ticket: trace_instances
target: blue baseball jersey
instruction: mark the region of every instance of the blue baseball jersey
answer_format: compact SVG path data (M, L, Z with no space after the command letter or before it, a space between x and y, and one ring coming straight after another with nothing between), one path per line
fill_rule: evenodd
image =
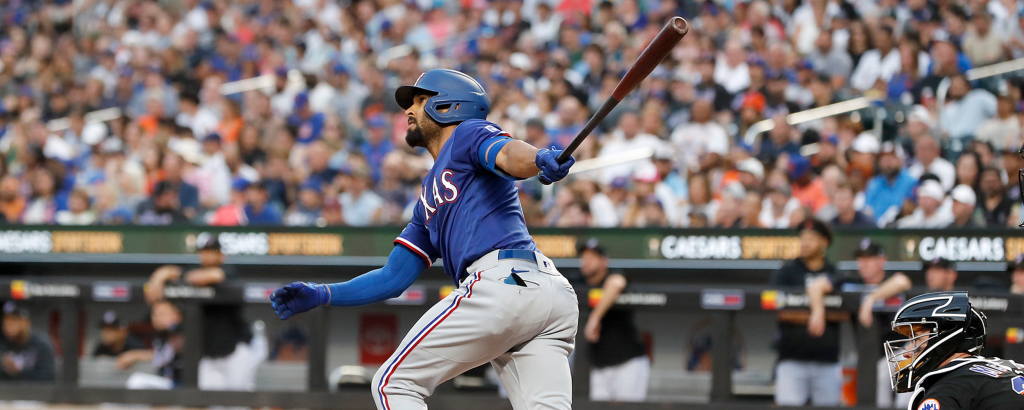
M536 246L527 230L514 179L494 167L496 153L512 138L495 124L482 120L467 120L458 125L452 135L445 143L431 169L423 181L422 190L411 221L395 241L397 245L404 245L427 260L428 266L437 258L443 259L444 272L457 283L468 274L467 269L472 263L493 250L506 249L520 249L536 251Z

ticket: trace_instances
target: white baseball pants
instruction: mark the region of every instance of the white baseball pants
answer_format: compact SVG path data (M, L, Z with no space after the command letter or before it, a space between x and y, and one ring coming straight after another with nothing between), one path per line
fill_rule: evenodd
M568 357L574 348L579 312L575 291L550 260L538 252L514 251L493 251L477 261L468 269L471 274L462 281L459 288L431 308L413 327L392 356L381 366L371 382L374 399L379 410L418 410L427 408L424 400L439 384L489 361L496 371L515 410L558 409L569 410L571 406L571 378ZM514 271L526 286L517 285L509 277Z
M646 400L651 364L650 359L645 355L628 360L618 365L592 369L590 373L590 400L595 401L642 402Z

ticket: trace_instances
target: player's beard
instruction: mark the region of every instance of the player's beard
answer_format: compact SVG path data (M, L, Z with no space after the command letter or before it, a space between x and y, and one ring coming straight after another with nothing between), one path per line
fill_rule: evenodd
M441 132L441 126L425 113L421 113L415 120L415 127L407 131L406 140L407 144L412 147L420 147L427 148L430 143L440 138Z

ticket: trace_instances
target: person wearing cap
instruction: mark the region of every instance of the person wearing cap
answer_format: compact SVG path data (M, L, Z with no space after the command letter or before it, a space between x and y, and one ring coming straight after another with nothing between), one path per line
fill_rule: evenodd
M926 284L929 291L941 291L945 292L954 290L958 275L956 263L942 257L938 257L924 263L925 279Z
M749 157L736 163L736 168L739 173L738 180L746 190L761 188L765 173L764 166L757 158Z
M203 137L202 148L206 158L196 173L209 183L199 187L200 201L205 207L215 207L229 202L232 180L231 171L227 164L222 144L222 138L220 134L214 132Z
M206 224L214 226L244 226L248 224L247 216L245 212L246 200L246 192L251 182L244 178L235 178L232 183L231 192L231 198L230 202L218 208L213 212L206 216Z
M814 315L826 315L819 318L804 310L782 310L778 318L779 330L777 348L779 354L776 369L775 404L787 406L803 406L810 400L814 406L838 406L840 398L841 368L839 361L839 322L847 318L834 314L830 317L823 312L814 312ZM838 269L827 259L826 252L833 238L831 230L823 221L808 219L798 225L800 242L800 257L785 263L779 270L772 273L769 282L769 286L804 289L816 279L836 276ZM820 324L821 320L828 324Z
M28 309L13 302L7 302L3 307L3 316L2 325L3 337L0 341L0 366L2 370L0 374L0 380L15 381L55 381L55 352L48 338L37 334L32 331L32 321Z
M180 205L178 193L178 187L167 181L161 181L156 184L153 190L150 200L140 203L136 210L135 223L141 225L157 225L188 224L192 222L180 209Z
M984 227L977 222L975 212L977 199L974 189L966 185L961 184L957 186L951 191L950 196L952 200L952 212L954 220L946 228L964 228L968 229Z
M926 179L917 189L917 208L910 214L896 221L895 226L898 228L945 228L955 220L951 210L941 205L946 199L946 195L939 182L932 179Z
M280 225L282 220L282 215L276 204L269 202L269 196L266 185L262 181L249 184L245 191L246 204L243 208L248 225Z
M381 177L380 173L383 166L384 158L391 152L396 149L388 132L388 124L383 114L379 114L371 117L367 120L367 125L368 129L365 140L359 146L358 150L364 157L371 170L374 181L379 181Z
M829 198L825 191L823 179L814 175L811 169L812 168L810 160L805 157L797 155L789 157L789 177L791 184L791 188L793 197L800 201L801 205L808 208L815 214L820 211L829 204Z
M252 391L255 386L255 371L259 363L266 359L268 351L266 338L259 332L253 332L243 317L241 303L220 302L204 304L202 308L203 324L202 358L199 366L198 385L201 390L231 390ZM199 287L216 287L238 279L233 265L224 265L225 258L219 238L216 234L202 233L195 238L195 246L198 258L198 265L188 266L164 265L154 271L145 287L145 299L154 307L164 300L164 289L168 285Z
M917 180L908 174L903 168L903 160L894 143L887 143L881 146L878 161L878 169L879 173L868 182L865 192L865 208L870 210L879 227L883 226L893 220L899 213L904 201L912 195L914 189L917 185ZM940 185L938 190L942 191Z
M325 118L323 113L315 112L310 108L309 101L309 97L307 93L303 92L296 95L294 99L294 109L287 122L289 128L296 137L296 142L302 144L307 144L320 138L322 133Z
M927 133L916 137L914 141L914 163L908 167L907 171L910 176L919 180L925 174L933 174L937 176L942 185L945 190L951 190L955 184L956 178L956 168L951 162L940 156L940 145L934 136Z
M290 226L326 226L326 221L323 217L323 211L322 188L319 180L312 178L307 180L300 186L299 200L294 203L291 208L285 215L283 220L285 225Z
M893 318L893 314L886 312L876 312L876 308L900 306L905 300L903 293L911 288L911 280L901 272L886 274L885 267L887 260L884 247L868 238L863 238L855 254L858 266L856 274L844 274L833 277L816 279L808 288L808 299L813 318L808 328L815 327L812 332L819 331L824 324L824 295L836 292L860 292L865 294L861 303L857 318L862 327L870 327L873 323L888 324ZM882 330L880 334L879 353L882 354L877 370L877 408L888 408L892 406L893 398L891 387L888 381L888 364L881 349L885 342L892 339L894 335Z
M590 400L598 401L642 402L646 399L650 365L645 345L641 339L635 323L633 310L615 304L616 299L628 288L628 281L623 272L609 270L609 259L605 248L595 239L590 239L577 247L580 260L580 272L589 288L591 310L584 331L584 337L589 344L589 353L592 366L590 377Z
M100 334L99 341L93 350L92 357L116 357L127 352L137 350L146 350L145 345L140 338L129 330L127 321L119 317L114 310L106 311L99 323Z

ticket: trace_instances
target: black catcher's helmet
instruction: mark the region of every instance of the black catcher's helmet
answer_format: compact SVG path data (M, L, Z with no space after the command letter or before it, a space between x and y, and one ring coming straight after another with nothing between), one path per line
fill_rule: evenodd
M927 373L936 369L950 356L959 352L976 354L983 348L986 331L986 316L972 307L969 301L967 292L936 292L918 296L906 302L898 311L891 328L907 338L884 343L890 371L892 388L896 392L909 392L914 390L916 382Z

